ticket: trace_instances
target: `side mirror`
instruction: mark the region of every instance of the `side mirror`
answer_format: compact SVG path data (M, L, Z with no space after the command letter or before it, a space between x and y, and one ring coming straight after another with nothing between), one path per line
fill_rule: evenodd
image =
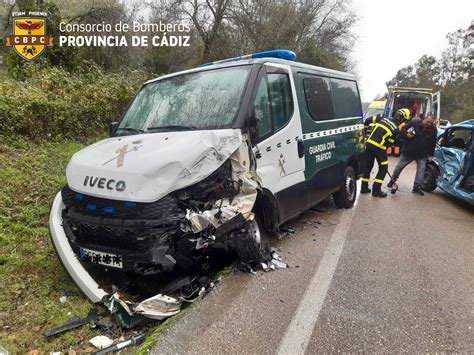
M118 125L118 122L111 122L109 125L109 136L112 136L116 129Z
M256 116L255 110L256 109L252 108L249 114L248 121L248 125L250 137L252 143L255 143L257 139L257 133L258 119Z

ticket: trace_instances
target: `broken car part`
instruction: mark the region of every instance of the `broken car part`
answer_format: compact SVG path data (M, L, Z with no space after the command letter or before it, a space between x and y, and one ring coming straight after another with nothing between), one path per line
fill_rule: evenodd
M99 314L96 308L92 308L89 312L88 316L83 319L77 319L73 320L62 326L51 329L43 333L43 336L48 337L54 336L65 332L74 329L81 327L89 323L100 319L105 314Z
M110 347L113 343L114 341L108 337L103 335L98 335L89 340L89 341L95 348L100 349L104 349Z
M146 334L139 334L141 335L134 336L124 341L118 343L107 348L98 351L93 353L93 355L103 355L111 352L113 353L118 352L125 348L129 346L132 346L139 345L144 342L146 338Z
M138 314L140 314L148 318L159 320L167 318L176 314L180 312L181 303L178 299L160 294L159 294L141 302L135 307L134 311Z

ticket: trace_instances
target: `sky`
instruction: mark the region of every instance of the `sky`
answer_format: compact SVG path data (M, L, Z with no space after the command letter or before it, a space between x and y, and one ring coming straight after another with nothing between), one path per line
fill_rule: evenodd
M446 34L455 31L460 28L467 28L474 19L474 0L352 0L355 9L359 17L359 22L353 29L358 38L353 53L353 58L356 63L354 72L358 77L363 102L370 102L378 95L386 92L385 83L393 77L399 69L408 65L412 65L424 54L432 55L439 58L442 52L447 46Z

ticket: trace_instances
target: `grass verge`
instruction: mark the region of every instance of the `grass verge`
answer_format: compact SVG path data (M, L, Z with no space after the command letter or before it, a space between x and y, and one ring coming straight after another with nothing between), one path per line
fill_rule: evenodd
M47 330L65 324L74 317L86 317L92 305L79 292L60 264L49 238L47 227L50 207L55 195L65 184L65 168L72 155L83 147L83 144L73 141L50 143L32 143L23 138L9 139L0 136L0 341L0 345L13 353L23 353L33 350L44 352L59 351L66 352L71 349L77 352L83 352L90 347L89 340L100 332L87 326L76 329L49 339L43 338L42 333ZM184 316L192 307L188 305L177 315L159 324L155 324L121 333L125 338L134 335L134 331L143 331L150 334L143 345L128 350L144 354L155 346L164 330L172 323ZM73 291L76 296L69 297L63 305L58 299L68 291ZM225 276L232 271L232 266L219 271L216 276Z
M23 139L5 139L0 137L0 296L0 345L15 353L38 349L42 351L66 351L72 348L78 349L87 347L87 341L97 331L85 327L48 340L40 334L48 329L64 324L73 317L85 317L91 306L87 300L81 296L62 268L49 240L47 225L49 210L55 194L65 183L65 167L71 156L83 146L79 143L71 141L59 143L43 143L35 144ZM78 296L71 297L62 305L58 299L68 291L74 291Z

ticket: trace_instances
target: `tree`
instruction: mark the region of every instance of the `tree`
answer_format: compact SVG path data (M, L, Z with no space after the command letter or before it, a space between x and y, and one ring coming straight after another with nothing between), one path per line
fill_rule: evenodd
M247 52L258 51L279 48L293 49L298 55L299 60L311 64L325 66L337 69L348 69L350 60L350 50L354 39L351 30L357 19L350 6L350 2L339 0L280 0L276 1L264 0L259 1L247 0L240 0L232 9L232 20L237 30L240 40Z
M349 55L353 40L352 27L357 19L350 6L350 2L341 0L163 0L152 7L163 9L165 7L170 14L180 13L182 20L192 23L202 43L200 62L204 63L215 59L266 50L281 48L289 49L295 51L300 59L312 64L328 66L339 69L348 68L350 61Z
M397 73L391 80L386 83L387 86L396 86L409 87L413 87L417 86L417 79L415 71L413 66L409 65L409 66L400 69Z
M227 20L232 0L163 0L159 2L150 5L163 16L168 17L176 17L176 13L181 20L186 20L192 23L202 42L203 46L200 61L202 63L208 63L215 48L215 46L226 20Z
M416 62L414 66L408 66L399 70L395 76L386 84L394 86L423 87L431 88L434 90L441 90L442 110L441 115L445 118L450 119L453 123L458 122L474 117L474 75L473 71L474 53L474 21L468 29L460 29L447 35L449 45L438 60L432 56L424 55Z
M470 35L469 29L466 30L460 29L455 32L447 34L449 44L448 48L443 53L440 61L441 73L440 81L444 84L448 84L458 80L463 80L467 78L472 67L472 62L469 57L471 48L468 48L472 42L472 31Z
M439 64L434 56L423 55L415 64L414 69L416 77L417 86L422 87L431 88L435 88L438 86L438 82L440 78L440 71Z

